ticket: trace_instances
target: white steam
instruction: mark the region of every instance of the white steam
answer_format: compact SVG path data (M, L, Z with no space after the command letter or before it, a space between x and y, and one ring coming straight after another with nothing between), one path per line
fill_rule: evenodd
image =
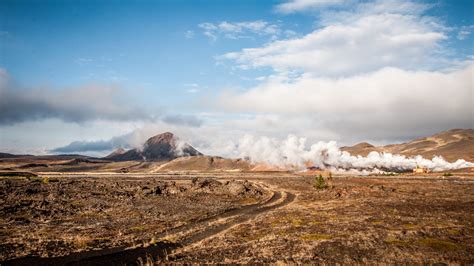
M304 169L309 165L323 169L330 169L343 172L350 171L356 171L364 173L383 171L402 171L411 170L417 167L425 167L433 171L442 171L462 168L467 167L474 167L474 163L468 162L461 159L453 163L446 162L441 156L436 156L429 160L419 156L409 157L387 153L370 152L367 157L359 156L353 156L347 152L341 151L335 141L325 142L319 142L308 147L306 145L306 138L299 138L290 134L286 140L280 141L272 138L264 137L256 138L250 135L245 135L239 142L237 149L240 157L244 158L247 157L253 162L264 162L278 167L289 168Z
M175 155L178 156L188 156L188 154L184 151L189 148L189 145L185 142L179 139L178 137L174 136L175 145L174 150Z

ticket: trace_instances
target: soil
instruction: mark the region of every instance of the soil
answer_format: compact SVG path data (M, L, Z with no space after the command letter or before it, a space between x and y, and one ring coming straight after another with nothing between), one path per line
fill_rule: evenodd
M231 180L223 182L208 178L196 178L188 177L189 180L165 181L155 178L124 178L91 177L35 178L0 178L0 261L26 256L39 257L51 257L64 256L76 252L83 252L95 249L108 249L116 247L127 247L157 241L156 236L174 228L250 204L259 202L269 197L269 192L249 182Z
M144 175L132 174L61 174L26 178L6 177L0 180L0 260L6 265L36 265L40 264L62 265L108 265L170 263L337 263L345 264L416 263L474 264L474 178L459 172L447 178L434 174L422 176L374 176L368 177L336 176L322 189L315 189L315 178L285 173L185 173Z

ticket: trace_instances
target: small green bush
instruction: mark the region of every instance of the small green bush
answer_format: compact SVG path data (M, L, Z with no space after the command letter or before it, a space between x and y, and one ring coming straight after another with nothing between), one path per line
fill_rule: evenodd
M444 175L442 176L447 177L454 175L453 174L449 172L447 172L442 174Z
M323 189L327 188L327 185L322 175L321 174L315 178L315 182L314 187L317 189Z

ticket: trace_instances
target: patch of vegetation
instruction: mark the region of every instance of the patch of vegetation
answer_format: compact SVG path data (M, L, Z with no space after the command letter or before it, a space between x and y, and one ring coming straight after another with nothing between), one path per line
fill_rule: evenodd
M406 229L412 230L418 227L417 226L417 225L410 223L405 223L407 224L403 224L403 227Z
M301 219L295 218L296 219L291 219L290 221L293 226L298 227L302 226L303 222Z
M425 238L417 241L417 245L418 244L422 246L428 247L434 250L439 251L453 251L458 250L462 247L461 246L449 241L444 240L435 238Z
M448 229L447 232L451 235L459 235L461 234L461 230L459 229L453 228L455 229Z
M314 187L319 190L324 189L326 189L328 187L322 175L321 174L315 178L315 180Z
M71 205L75 207L83 207L85 204L80 200L74 200L70 202Z
M332 239L333 237L331 235L325 234L317 234L311 233L313 234L304 234L299 237L301 240L310 241L328 240Z
M3 172L4 171L0 172L0 177L10 177L25 178L29 179L33 178L38 177L38 175L34 173L30 172L12 171L7 171Z
M374 225L379 225L385 223L381 220L373 220L370 222Z
M320 221L311 221L310 220L309 225L319 225L323 223Z
M130 230L135 231L144 231L148 229L148 226L146 225L140 225L138 226L134 226L130 228Z
M271 222L271 226L273 227L277 227L281 224L280 220L275 220Z
M41 181L43 184L48 184L49 182L49 178L47 177L43 177Z
M392 238L388 238L384 241L388 244L394 245L400 247L410 247L411 245L409 241L403 240Z
M448 177L453 176L453 174L449 172L445 172L444 174L443 172L443 177Z

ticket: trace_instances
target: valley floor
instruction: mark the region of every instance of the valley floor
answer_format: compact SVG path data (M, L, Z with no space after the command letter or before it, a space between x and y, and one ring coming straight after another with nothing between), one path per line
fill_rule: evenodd
M53 264L102 264L106 262L119 264L124 262L235 263L315 262L352 264L357 263L427 263L474 264L474 179L458 173L447 179L433 174L427 177L413 176L379 177L335 177L326 189L314 189L314 177L306 177L283 173L195 173L143 175L135 174L69 174L55 175L49 172L47 177L30 178L8 177L0 178L0 260L6 265Z

